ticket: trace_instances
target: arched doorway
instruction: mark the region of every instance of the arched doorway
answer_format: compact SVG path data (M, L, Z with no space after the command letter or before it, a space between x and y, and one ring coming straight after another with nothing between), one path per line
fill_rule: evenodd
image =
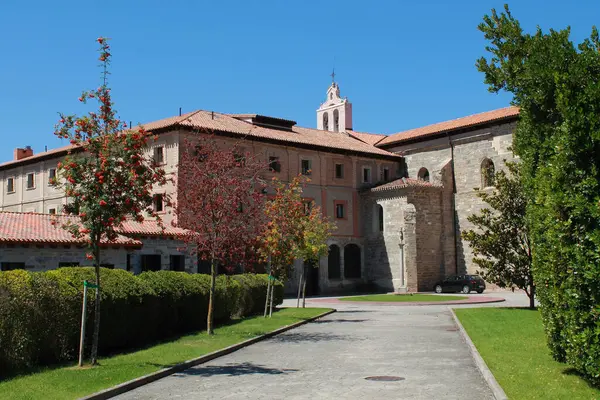
M303 263L304 268L304 272L306 279L306 295L308 296L315 295L319 294L320 289L319 286L319 269L317 264L313 261L308 261Z
M341 271L340 250L339 246L334 244L329 247L328 262L328 279L341 279Z
M344 251L344 274L346 278L361 278L361 250L359 246L352 243L345 246Z

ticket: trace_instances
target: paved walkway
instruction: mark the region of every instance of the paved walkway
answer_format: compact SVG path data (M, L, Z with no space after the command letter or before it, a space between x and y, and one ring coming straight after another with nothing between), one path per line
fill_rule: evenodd
M453 321L448 306L394 307L377 305L336 303L337 313L208 363L174 375L122 395L118 399L345 399L375 400L380 399L493 399L492 394L477 368ZM527 304L522 294L509 294L503 306ZM406 379L394 382L384 382L365 380L371 376L398 376Z

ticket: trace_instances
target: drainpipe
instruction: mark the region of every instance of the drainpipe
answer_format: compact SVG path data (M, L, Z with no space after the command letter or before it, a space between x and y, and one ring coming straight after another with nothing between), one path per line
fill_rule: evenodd
M457 230L456 211L455 206L456 184L455 176L454 155L454 147L452 142L448 131L446 134L451 151L451 163L452 189L451 205L452 213L452 218L454 233L453 237L454 239L455 261L455 274L459 275L458 274L458 260L457 237Z

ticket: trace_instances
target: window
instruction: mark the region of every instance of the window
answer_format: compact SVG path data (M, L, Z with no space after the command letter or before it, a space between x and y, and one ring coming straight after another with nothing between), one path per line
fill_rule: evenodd
M308 200L303 200L303 210L305 215L309 215L313 207L313 203L312 199L306 199Z
M48 211L49 214L54 215L56 214L56 208L50 208Z
M486 158L482 161L481 168L481 184L483 188L494 186L494 182L495 168L494 164L491 160Z
M59 268L68 267L77 267L81 264L78 262L59 262L58 265Z
M426 168L422 167L418 172L417 177L418 175L418 179L424 181L428 182L430 181L430 177L429 172Z
M0 265L0 271L9 271L19 269L25 269L25 263L23 262L2 262Z
M145 254L141 256L141 268L142 272L147 271L157 271L161 270L161 254Z
M35 188L35 186L34 173L28 173L27 176L26 187L27 189L31 189Z
M185 270L185 256L183 255L170 255L170 269L171 271L175 271L184 272Z
M323 115L323 130L329 130L329 127L328 114L326 111Z
M51 185L53 184L55 179L56 179L56 169L54 168L50 168L48 174L48 184Z
M363 167L363 183L370 183L371 181L371 168L369 167Z
M301 160L301 173L304 175L311 175L311 172L312 164L311 160Z
M279 159L279 157L275 156L270 156L269 159L269 170L272 172L278 173L281 172L281 165Z
M234 153L234 161L241 166L243 166L245 163L246 158L244 154L236 153Z
M343 179L344 177L344 165L342 164L337 164L336 162L335 167L335 178L339 179Z
M345 211L345 204L336 202L335 207L335 214L337 219L344 219L346 218Z
M159 212L163 212L164 210L163 194L155 194L153 197L153 210L158 213Z
M383 181L387 182L388 180L389 182L389 169L388 167L384 167L383 170Z
M164 147L160 146L162 147L155 147L154 150L153 157L153 161L154 165L160 165L164 164Z
M333 125L333 130L336 132L340 131L339 130L339 112L337 109L333 111L333 120L334 118Z
M14 188L14 179L15 178L11 177L7 179L7 193L12 193L15 191Z

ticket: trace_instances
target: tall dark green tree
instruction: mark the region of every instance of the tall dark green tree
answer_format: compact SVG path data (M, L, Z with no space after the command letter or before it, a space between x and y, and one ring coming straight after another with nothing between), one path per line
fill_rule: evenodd
M526 291L530 301L530 308L534 309L535 287L532 272L532 257L531 244L526 223L526 213L527 201L520 180L520 174L517 164L511 163L508 166L510 174L500 171L494 175L495 188L492 192L486 191L481 191L476 194L490 207L483 208L479 213L469 216L468 220L475 225L477 229L464 231L461 236L470 243L475 255L473 260L480 268L479 272L486 281L496 284L501 287L517 287Z
M523 182L529 201L527 216L533 247L533 272L548 342L554 358L570 364L596 384L600 384L600 40L597 29L593 27L590 37L576 46L570 39L570 29L543 31L539 28L532 34L525 33L506 5L504 12L487 14L479 27L489 42L487 58L481 58L477 64L492 92L507 91L513 94L513 103L520 107L520 119L515 133L514 150L521 157Z

